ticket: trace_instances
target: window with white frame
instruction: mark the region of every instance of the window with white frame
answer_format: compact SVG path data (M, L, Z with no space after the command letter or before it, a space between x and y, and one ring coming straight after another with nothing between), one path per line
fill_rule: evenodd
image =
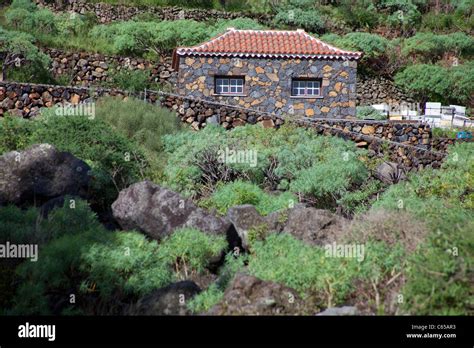
M220 76L215 78L215 93L218 94L230 95L239 94L244 94L244 77L224 77Z
M312 96L316 97L321 96L321 81L316 79L293 79L292 82L292 93L291 91L292 96L303 97L312 97Z

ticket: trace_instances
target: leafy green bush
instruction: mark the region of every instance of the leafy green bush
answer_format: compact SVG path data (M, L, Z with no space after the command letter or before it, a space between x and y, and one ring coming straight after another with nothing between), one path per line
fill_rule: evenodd
M229 208L236 205L250 204L254 205L261 215L266 215L272 212L287 208L293 204L296 200L295 196L288 192L277 195L271 195L265 192L256 185L248 182L240 181L236 181L223 185L219 186L212 196L206 199L203 199L200 204L209 209L215 208L220 214L226 214Z
M323 31L325 27L325 23L318 11L309 9L304 10L299 8L293 8L280 11L275 17L275 23L285 25L296 28L302 28L308 31L318 33Z
M448 157L439 171L425 170L418 175L411 175L409 181L391 186L374 205L374 209L379 207L396 211L403 210L424 221L431 230L425 242L409 261L407 271L407 282L403 290L405 297L405 310L419 314L469 314L469 279L473 261L473 239L470 231L474 230L473 221L473 196L470 192L473 182L471 173L474 169L474 148L471 143L464 143L450 147Z
M150 87L149 72L140 70L133 70L123 69L119 71L115 71L111 74L109 74L111 81L108 83L109 87L117 88L128 91L133 92L138 92Z
M188 302L187 307L194 313L204 313L208 311L215 305L223 298L224 292L220 289L218 287L214 282L204 291L200 293L193 297L191 301Z
M330 307L342 303L350 293L353 288L352 283L357 280L372 280L386 275L394 269L399 270L402 256L400 249L390 252L385 244L372 242L365 245L366 251L363 262L358 262L356 258L342 258L329 256L323 248L306 245L288 234L270 234L265 241L254 243L253 253L249 257L248 269L251 274L261 279L278 282L295 289L304 297L316 294L325 301L323 305Z
M163 240L159 247L159 256L166 264L173 266L176 277L183 279L188 279L190 275L203 272L210 258L217 257L227 246L227 242L224 236L212 236L204 233L196 229L188 228L184 228L174 232L173 234Z
M471 60L471 62L448 68L436 65L422 64L416 64L408 67L395 76L395 83L401 87L417 95L423 102L429 99L444 102L467 102L471 99L474 88L474 72L473 68L474 64Z
M154 22L141 22L133 21L119 22L106 25L101 25L94 27L90 34L92 38L102 39L111 42L115 54L134 55L138 55L142 56L150 52L159 57L169 52L177 46L186 45L193 45L205 40L207 37L206 31L207 27L204 23L200 23L192 20L185 20Z
M116 199L118 191L137 181L141 176L141 170L148 165L141 150L134 142L115 132L103 121L83 116L56 116L54 108L42 110L42 116L35 120L35 128L30 139L30 144L41 143L48 143L55 146L59 151L66 151L87 162L93 170L92 190L97 192L93 196L99 198L97 204L106 206Z
M358 185L367 174L364 166L358 157L364 151L359 151L353 144L338 138L319 136L312 131L286 125L277 130L249 125L226 131L219 127L207 127L199 132L182 133L175 136L164 136L165 148L169 158L165 171L165 185L188 196L202 196L203 188L207 187L203 182L204 169L212 165L202 161L202 154L212 150L216 153L228 149L255 151L257 160L254 166L244 163L224 163L227 169L232 169L229 181L240 180L249 181L256 185L266 186L270 180L281 189L316 197L321 199L321 203L329 195L334 198ZM244 201L255 200L256 190L251 190L252 194ZM215 189L215 184L204 192L211 193ZM326 170L335 176L328 176Z
M365 0L354 2L350 0L342 0L339 6L335 7L336 12L334 16L341 17L344 22L354 29L359 28L373 28L379 23L381 15L377 13L376 8L372 0Z
M370 208L373 202L374 198L371 197L376 194L381 190L382 186L381 182L377 180L369 180L364 183L358 190L344 193L338 201L337 203L340 205L347 214L356 213L361 213Z
M41 52L35 44L35 38L28 34L20 32L6 30L0 27L0 55L2 55L3 64L2 71L2 80L7 80L8 75L7 72L17 66L17 58L22 57L19 63L24 66L28 66L30 73L39 72L43 73L47 70L51 60L47 55Z
M362 32L356 32L352 33L349 33L334 42L336 45L342 48L364 52L364 56L369 58L378 57L386 52L390 45L390 41L382 36L375 34L368 33Z
M139 144L143 151L149 165L145 170L144 175L153 180L157 180L161 179L163 168L166 162L162 137L167 134L175 134L182 130L183 126L176 114L168 110L142 101L137 99L130 98L126 100L122 100L115 98L107 97L98 100L96 107L96 118L104 121L109 125L117 132L126 137L135 143Z
M86 249L91 243L102 242L107 239L108 234L98 221L86 202L77 199L75 209L71 209L67 200L63 207L57 208L50 212L47 219L38 219L38 210L34 208L24 211L12 207L0 208L0 215L7 214L10 220L6 230L0 233L10 240L19 243L40 243L38 262L24 262L17 269L19 287L12 304L11 314L51 314L52 310L59 314L63 307L54 311L51 306L56 302L65 304L64 298L68 298L71 293L77 294L77 278L81 277L79 269L81 252Z
M421 14L416 4L411 0L383 0L378 4L378 8L380 9L389 11L390 15L388 16L386 21L388 25L395 28L399 28L403 30L407 30L416 27L420 24L421 18Z
M88 276L81 284L81 292L98 291L100 298L110 299L115 296L122 297L129 294L142 295L171 283L172 279L171 269L167 267L160 257L157 241L149 241L141 234L133 232L121 232L116 234L105 243L91 245L87 250L82 253L80 269Z
M29 121L22 118L7 115L0 119L0 154L11 151L16 150L20 150L26 148L29 144L29 138L31 134L32 129L31 124Z
M387 116L371 106L360 106L358 107L357 108L357 118L363 120L369 119L372 120L386 120Z
M474 38L461 32L458 32L450 34L442 35L437 35L433 33L419 33L403 41L402 54L412 59L413 61L423 63L432 63L442 58L444 54L450 53L455 55L458 57L471 57L474 53Z

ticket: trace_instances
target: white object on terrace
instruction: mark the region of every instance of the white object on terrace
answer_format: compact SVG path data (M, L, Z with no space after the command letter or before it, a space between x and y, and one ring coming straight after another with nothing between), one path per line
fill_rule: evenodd
M441 103L435 102L427 102L425 105L425 115L428 116L440 116L441 114Z

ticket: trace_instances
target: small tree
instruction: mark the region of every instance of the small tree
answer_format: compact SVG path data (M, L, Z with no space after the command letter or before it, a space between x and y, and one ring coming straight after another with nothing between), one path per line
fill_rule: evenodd
M2 70L0 78L3 81L7 79L7 71L14 66L20 66L27 63L34 64L41 68L47 69L50 63L50 59L46 54L42 53L34 43L34 38L30 35L21 32L9 31L0 28L0 58L2 61Z

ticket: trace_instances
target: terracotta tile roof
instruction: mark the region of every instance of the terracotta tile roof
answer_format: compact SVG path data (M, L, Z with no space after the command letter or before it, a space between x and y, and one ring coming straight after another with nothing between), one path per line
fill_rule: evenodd
M357 60L362 56L362 52L354 52L342 50L323 42L300 29L293 31L263 30L237 30L233 28L229 28L226 32L204 43L191 47L178 47L175 54L182 56L187 55L221 56L238 57L269 57L310 58L343 59Z

